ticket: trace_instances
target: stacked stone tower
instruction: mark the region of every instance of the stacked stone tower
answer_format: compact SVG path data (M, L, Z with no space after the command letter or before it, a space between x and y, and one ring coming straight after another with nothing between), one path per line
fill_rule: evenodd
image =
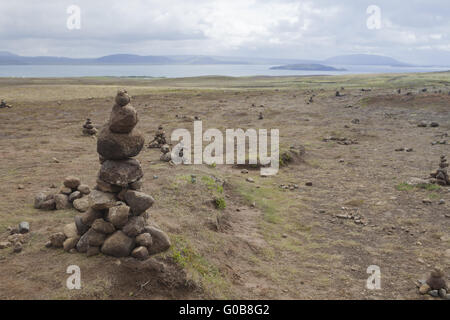
M93 135L97 134L97 130L93 125L91 119L88 118L83 126L83 127L82 131L84 135L92 136Z
M440 160L439 169L435 172L431 174L431 177L435 179L437 184L444 186L450 185L450 178L448 174L447 167L448 169L449 165L445 156L441 156Z
M167 235L155 226L147 223L149 215L146 211L154 204L154 198L140 191L142 187L143 171L139 161L133 158L140 153L144 145L144 137L135 127L138 122L137 112L130 103L130 98L125 90L121 90L117 94L110 118L108 122L98 135L97 150L100 156L101 167L98 175L96 188L89 195L89 202L90 208L80 216L75 217L75 223L67 225L64 229L64 233L51 236L51 246L58 247L63 246L66 251L74 250L91 256L101 252L106 255L121 257L131 256L144 261L151 255L167 250L170 246L170 241Z

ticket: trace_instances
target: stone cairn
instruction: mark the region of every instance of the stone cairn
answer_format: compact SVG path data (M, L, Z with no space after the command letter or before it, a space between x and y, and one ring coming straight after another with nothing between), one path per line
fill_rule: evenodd
M83 126L82 133L87 136L92 136L97 134L97 130L92 123L91 119L88 118Z
M159 126L154 138L149 144L148 148L160 148L167 144L165 133L162 126Z
M427 280L422 280L418 282L419 292L423 295L427 294L433 297L440 297L446 300L450 300L450 295L448 292L448 288L443 271L439 268L435 268L431 273Z
M445 156L441 156L440 160L439 169L435 172L430 175L432 179L436 179L436 183L440 185L445 186L450 185L450 180L447 169L449 165Z
M12 105L7 104L4 100L1 100L0 104L0 108L12 108Z
M166 144L161 147L162 156L161 154L160 160L166 162L170 162L172 159L170 147L170 146Z
M67 176L64 181L63 186L59 189L59 193L52 193L48 194L44 192L38 193L35 198L34 205L35 209L48 210L60 210L69 209L73 207L81 212L85 212L89 207L89 203L87 195L89 195L91 191L88 185L82 184L79 178L72 176Z
M89 257L100 253L118 258L130 256L140 260L146 260L151 255L166 251L171 245L168 236L155 226L147 223L148 215L147 210L154 204L154 198L140 191L142 184L143 172L139 161L132 158L139 154L144 145L144 137L135 127L138 121L137 112L130 103L130 98L125 90L120 90L116 97L109 121L105 127L100 131L97 142L97 150L100 156L101 168L98 175L96 188L89 195L89 209L81 215L75 217L75 222L65 226L63 232L52 234L46 247L63 247L65 251L86 253Z

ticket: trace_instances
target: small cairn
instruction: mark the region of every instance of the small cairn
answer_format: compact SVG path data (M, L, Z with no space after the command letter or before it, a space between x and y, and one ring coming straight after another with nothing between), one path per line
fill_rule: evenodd
M430 174L431 178L435 179L436 183L443 186L447 186L450 185L450 180L447 169L449 165L445 156L443 154L440 159L439 169L435 172Z
M41 192L36 195L34 203L34 208L48 211L55 210L62 210L74 208L80 212L84 212L88 210L89 206L88 198L86 196L90 194L91 191L89 186L82 184L79 178L73 176L69 176L64 179L63 185L56 194L54 193L47 194L46 192Z
M448 288L443 271L439 268L435 268L430 275L426 281L419 281L420 286L419 287L419 292L423 295L428 294L433 297L439 297L446 300L450 300L450 294L448 294Z
M171 151L169 145L166 144L161 147L162 156L161 154L160 160L164 162L170 162L172 160Z
M154 138L149 144L148 148L160 148L167 144L165 132L162 126L159 126Z
M83 130L82 128L83 135L90 136L96 135L97 134L97 130L92 123L91 119L88 118L83 126Z
M148 213L145 212L153 205L154 200L151 196L141 192L142 185L143 171L139 161L133 158L140 153L144 145L144 137L135 127L138 122L137 112L130 103L130 98L125 90L120 90L116 97L109 121L105 127L100 131L97 142L97 151L100 156L101 167L98 175L96 188L89 195L89 209L81 215L75 217L75 222L65 226L63 231L52 235L46 246L51 247L62 248L66 251L84 253L88 256L93 256L101 253L119 258L131 256L139 260L146 260L150 256L167 250L171 244L168 236L155 226L147 223Z

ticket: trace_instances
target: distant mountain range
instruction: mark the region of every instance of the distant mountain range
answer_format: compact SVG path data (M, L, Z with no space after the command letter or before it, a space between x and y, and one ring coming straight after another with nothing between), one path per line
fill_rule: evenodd
M338 56L324 60L279 59L268 58L229 57L190 55L166 56L145 56L130 54L119 54L109 55L97 58L71 58L63 57L43 56L29 57L17 55L9 52L4 51L0 53L0 65L134 65L141 65L145 64L156 65L191 65L214 64L243 64L294 65L311 65L315 64L338 65L366 65L403 66L412 66L408 64L400 62L392 58L383 56L358 54L359 55L348 55Z
M320 64L289 64L287 65L271 67L270 69L275 70L289 70L308 71L347 71L346 69L340 68L335 68L333 67Z

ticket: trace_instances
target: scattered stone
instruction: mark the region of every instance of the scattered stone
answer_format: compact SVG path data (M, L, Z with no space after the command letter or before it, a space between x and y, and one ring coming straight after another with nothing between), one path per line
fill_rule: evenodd
M254 183L255 182L253 178L249 177L245 179L247 180L246 181L250 183Z
M436 128L434 127L439 127L439 123L435 122L431 122L430 125L430 127Z
M306 182L305 185L310 187L313 186L313 182Z
M24 234L29 232L30 231L30 227L28 222L21 222L19 225L18 230L20 234Z
M5 249L11 246L11 242L7 241L4 241L0 242L0 250L3 249Z
M429 295L433 297L439 297L439 295L438 290L432 290L428 292Z
M425 121L421 121L418 125L418 127L427 127L428 125L429 124Z
M63 248L63 244L66 239L66 237L63 233L59 232L51 235L49 240L50 240L52 247L57 248Z
M21 243L17 243L15 244L14 244L13 248L13 252L16 253L20 253L23 249L23 245Z

